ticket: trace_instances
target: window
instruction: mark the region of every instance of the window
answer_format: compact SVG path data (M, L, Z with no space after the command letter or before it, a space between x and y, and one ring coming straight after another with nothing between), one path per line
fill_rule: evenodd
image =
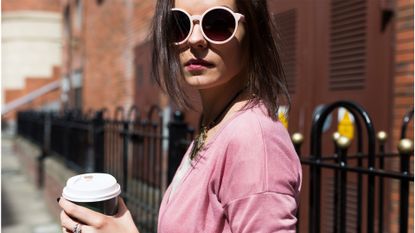
M83 16L83 1L81 0L77 0L76 3L76 16L75 23L76 29L80 30L82 26Z

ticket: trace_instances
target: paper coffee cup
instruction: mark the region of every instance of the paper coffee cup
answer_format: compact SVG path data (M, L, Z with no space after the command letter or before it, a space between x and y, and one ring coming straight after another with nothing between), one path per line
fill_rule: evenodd
M104 173L87 173L74 176L68 179L66 185L63 190L62 197L74 203L91 209L102 213L108 215L112 215L116 214L118 207L118 197L121 192L120 186L112 175Z

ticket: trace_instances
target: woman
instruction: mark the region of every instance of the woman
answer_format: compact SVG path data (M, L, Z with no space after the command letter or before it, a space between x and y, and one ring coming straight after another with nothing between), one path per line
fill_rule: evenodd
M276 114L279 106L289 99L285 85L283 73L271 29L266 0L178 0L174 1L158 0L154 20L153 35L154 39L153 62L154 76L160 85L179 106L187 107L191 106L183 90L186 85L198 90L202 103L202 126L199 134L190 146L170 186L165 193L159 212L158 232L295 232L296 214L302 177L300 163L285 129L277 119ZM118 215L109 217L75 205L61 198L59 203L63 209L61 216L62 226L70 232L82 229L82 233L109 232L138 232L127 208L122 200Z

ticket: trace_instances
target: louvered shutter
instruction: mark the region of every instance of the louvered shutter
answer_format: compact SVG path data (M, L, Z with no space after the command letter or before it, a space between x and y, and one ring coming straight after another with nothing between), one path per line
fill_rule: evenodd
M366 15L366 1L360 0L353 0L349 1L339 0L332 0L331 4L331 8L330 42L330 47L329 88L332 90L359 89L363 89L365 85L366 39Z

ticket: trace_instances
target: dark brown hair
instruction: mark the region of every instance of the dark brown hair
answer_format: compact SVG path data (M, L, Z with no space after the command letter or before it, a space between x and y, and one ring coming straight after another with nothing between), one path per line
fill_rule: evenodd
M249 57L248 64L248 71L249 79L248 88L255 97L249 102L254 105L260 101L264 103L268 111L269 116L276 120L276 113L280 105L285 104L289 107L290 101L286 85L285 77L273 33L274 27L268 11L266 0L235 0L239 12L245 16L245 24ZM152 75L160 86L172 99L179 107L189 108L191 105L182 87L182 73L176 47L171 43L170 20L170 9L174 7L174 0L158 0L152 27L153 52L152 57Z

